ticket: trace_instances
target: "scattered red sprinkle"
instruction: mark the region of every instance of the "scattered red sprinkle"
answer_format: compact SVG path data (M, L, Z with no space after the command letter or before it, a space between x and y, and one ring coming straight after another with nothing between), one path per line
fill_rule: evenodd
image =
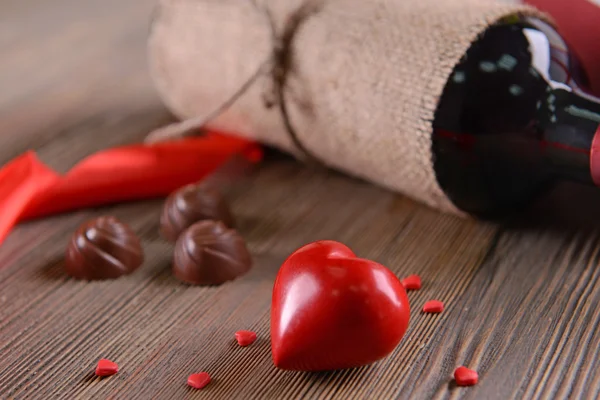
M205 372L201 372L199 373L193 374L188 377L187 384L192 387L196 389L201 389L208 385L210 383L211 379L211 378L209 374Z
M423 308L423 312L428 313L440 313L444 310L444 306L443 302L436 300L429 300L424 304Z
M401 281L402 284L406 290L419 290L421 287L421 278L417 275L410 275Z
M253 343L254 343L257 338L257 337L256 333L252 331L242 330L235 333L235 337L239 345L243 347L247 346Z
M455 370L454 375L455 381L458 386L470 386L474 385L478 383L478 373L475 371L467 368L462 365Z
M102 377L104 376L108 376L116 374L118 371L118 365L115 363L109 360L105 359L101 359L98 363L96 369L95 374Z

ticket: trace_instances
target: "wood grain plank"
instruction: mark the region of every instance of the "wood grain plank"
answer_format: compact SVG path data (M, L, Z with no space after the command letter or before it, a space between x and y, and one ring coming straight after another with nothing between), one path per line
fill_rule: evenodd
M0 288L18 303L7 316L2 315L1 335L13 338L2 350L4 375L0 378L0 387L16 398L34 394L48 398L70 395L77 397L163 398L186 394L185 377L196 369L209 370L216 379L205 392L220 398L242 397L252 398L304 396L325 398L334 394L346 398L373 391L390 395L398 393L397 379L405 373L412 359L418 357L424 340L406 340L390 358L372 368L330 375L324 381L310 374L293 374L277 371L271 363L268 336L270 294L274 277L280 264L292 250L312 240L326 238L343 241L360 253L386 264L400 275L419 271L432 289L435 281L446 282L445 289L435 291L450 300L465 289L493 235L492 227L447 216L441 219L436 213L364 183L331 173L313 173L288 160L270 163L249 178L251 182L230 199L240 222L240 228L257 262L249 276L218 288L195 288L178 284L169 273L170 248L156 236L159 202L143 207L136 205L119 206L110 210L144 234L145 251L150 260L140 273L109 283L82 283L68 279L61 273L62 263L57 259L48 266L32 263L16 271L10 266L3 270ZM94 362L100 356L112 357L122 365L122 373L110 380L88 379ZM408 337L426 337L443 325L444 317L435 319L415 313ZM243 350L233 344L233 332L247 328L256 330L262 338L255 346ZM53 243L45 245L58 256L74 226L68 224L63 230L41 234L54 237ZM421 304L431 290L426 289L411 297L413 304ZM459 263L458 269L440 269L440 263ZM368 213L356 212L369 204ZM354 378L344 379L343 374L356 374ZM48 379L42 382L34 380L41 375ZM427 249L421 252L406 251L415 248ZM339 215L336 224L328 217ZM440 228L431 235L433 226Z
M581 396L588 391L596 391L597 379L590 378L590 363L583 363L585 359L595 357L597 339L595 329L599 322L597 312L585 303L595 304L598 300L598 257L597 236L565 236L552 232L525 233L519 232L505 232L477 274L469 289L449 308L445 328L435 338L426 356L416 363L406 386L410 393L416 393L424 398L515 398L568 398L577 387L579 392L574 398L594 398ZM477 387L466 390L453 387L448 378L456 366L464 364L479 371L481 382Z

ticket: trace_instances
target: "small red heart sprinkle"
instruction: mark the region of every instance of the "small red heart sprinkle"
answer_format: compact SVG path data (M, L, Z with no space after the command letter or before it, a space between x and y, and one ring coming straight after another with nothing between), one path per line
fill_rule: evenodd
M193 374L188 377L187 384L191 387L195 388L196 389L201 389L208 385L210 383L211 379L210 375L208 373L204 372L200 372L200 373Z
M257 337L256 333L252 331L242 330L235 333L235 337L237 341L240 346L245 347L253 343L254 343L257 338Z
M441 301L435 300L430 300L425 303L423 307L423 312L428 313L441 313L444 309L444 305Z
M417 275L411 275L401 280L402 284L406 290L419 290L421 287L421 278Z
M470 386L474 385L478 383L478 373L475 371L467 368L463 366L459 366L454 372L454 376L457 386Z
M102 359L98 362L95 373L98 376L108 376L116 374L118 371L118 365L115 363L109 360L105 359Z

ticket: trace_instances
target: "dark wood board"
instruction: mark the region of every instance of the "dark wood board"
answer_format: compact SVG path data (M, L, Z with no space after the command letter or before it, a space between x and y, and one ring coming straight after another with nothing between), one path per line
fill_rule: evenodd
M447 399L597 398L600 390L599 361L600 280L598 234L600 195L592 189L564 185L537 203L529 213L501 223L466 220L436 212L409 199L334 172L313 171L289 158L275 155L245 175L227 183L226 192L254 258L254 269L243 278L218 287L192 287L179 284L170 272L171 248L157 233L161 199L79 211L19 225L0 248L0 399L147 399L198 398L233 399L272 398ZM149 130L172 120L153 90L145 65L145 39L154 0L3 0L0 4L0 163L32 148L51 166L63 172L89 153L111 146L140 141ZM317 239L341 240L361 256L381 262L402 277L415 272L424 278L423 290L408 293L413 311L408 333L391 356L371 366L353 370L314 374L282 372L272 366L268 339L270 298L274 277L282 261L297 247ZM126 221L142 236L147 262L135 274L115 281L86 283L69 279L63 271L62 255L71 232L88 217L110 213ZM452 383L454 367L463 364L480 371L479 385L461 389ZM120 364L119 374L102 380L93 375L95 362L104 356ZM205 369L215 380L203 391L194 391L185 385L188 374ZM234 345L233 332L251 328L259 333L259 341L246 349ZM440 316L419 313L425 300L442 299L448 308Z

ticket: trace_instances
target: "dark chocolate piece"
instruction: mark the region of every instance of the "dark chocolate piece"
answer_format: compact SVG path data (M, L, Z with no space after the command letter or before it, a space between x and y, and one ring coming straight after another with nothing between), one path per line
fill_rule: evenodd
M175 244L173 272L177 279L190 284L207 285L217 285L233 279L245 273L250 269L252 262L251 256L242 237L235 230L227 228L221 221L206 220L195 223L182 233Z
M199 184L191 184L183 187L171 194L165 202L160 221L162 237L174 243L184 230L195 223L204 220L212 220L221 221L230 228L234 228L234 220L230 211L227 203L221 194L218 190L207 185Z
M67 247L65 263L66 272L71 276L80 279L93 280L112 279L131 273L141 266L144 257L140 241L131 228L114 217L110 216L105 216L90 220L82 224L73 235Z

